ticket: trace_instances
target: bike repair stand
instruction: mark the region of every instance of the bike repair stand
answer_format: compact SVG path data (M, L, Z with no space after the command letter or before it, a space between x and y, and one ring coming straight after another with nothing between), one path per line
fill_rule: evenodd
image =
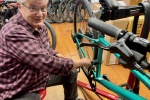
M142 29L142 33L141 31L140 37L147 39L148 37L149 32L150 28L150 21L149 23L150 17L150 4L148 3L139 3L140 6L141 4L144 8L145 13L144 16L144 23ZM132 91L138 94L139 94L139 90L140 86L139 88L140 82L138 79L138 78L135 77L133 73L130 72L129 77L127 83L128 85L129 83L130 87L134 90ZM134 17L132 30L132 33L135 33L136 35L137 27L138 23L139 15L135 16Z

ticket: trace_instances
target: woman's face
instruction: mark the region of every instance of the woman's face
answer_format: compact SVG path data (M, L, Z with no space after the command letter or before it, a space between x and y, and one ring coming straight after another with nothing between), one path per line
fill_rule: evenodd
M48 0L27 0L27 2L24 2L24 3L20 5L20 9L19 10L26 21L35 29L39 28L40 27L44 24L44 21L47 15L47 6Z

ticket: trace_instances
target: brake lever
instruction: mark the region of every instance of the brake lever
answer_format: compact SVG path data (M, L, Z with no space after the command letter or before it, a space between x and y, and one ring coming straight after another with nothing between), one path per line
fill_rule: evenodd
M130 65L136 69L144 75L148 77L150 80L150 76L146 74L146 73L143 69L137 62L134 57L134 55L132 51L127 47L124 41L125 41L123 38L115 42L110 45L110 52L115 53L121 54L120 55L120 56L130 67Z
M102 49L105 50L109 51L110 50L110 46L105 46L101 44L88 42L82 42L80 45L81 47L86 46L97 47Z

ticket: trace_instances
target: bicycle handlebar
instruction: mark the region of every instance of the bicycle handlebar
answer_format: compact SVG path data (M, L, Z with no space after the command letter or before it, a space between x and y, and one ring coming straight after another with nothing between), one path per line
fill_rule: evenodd
M114 20L122 18L130 17L131 16L142 15L146 12L143 11L145 11L144 7L146 7L146 9L149 5L150 4L146 2L142 2L137 5L127 6L118 6L116 3L118 2L115 0L108 0L110 1L106 0L99 0L99 1L102 6L101 8L103 8L103 13L102 13L100 18L99 19L107 21L108 20Z
M88 22L88 26L89 26L99 31L101 31L101 32L106 34L110 36L119 39L117 38L121 36L119 35L125 35L123 34L119 34L122 33L122 30L116 27L109 24L107 24L104 22L95 18L90 18Z
M149 52L150 52L150 42L146 39L139 37L136 35L132 33L122 29L120 29L112 25L106 23L98 19L94 18L90 18L88 22L89 27L93 28L105 34L115 38L117 39L117 42L110 44L110 49L109 51L113 53L119 53L120 55L120 59L121 59L126 62L124 63L129 66L131 66L130 65L135 67L135 68L139 70L143 73L142 68L137 66L135 63L137 63L141 66L146 69L148 69L150 68L150 64L147 62L146 57L146 53Z
M133 41L131 42L136 43L140 44L138 45L143 45L143 47L147 48L147 51L150 52L150 43L147 39L141 38L134 34L129 32L126 30L121 29L115 26L108 24L107 23L95 18L90 18L88 21L88 26L93 28L103 33L112 37L116 38L117 40L121 38L127 33L130 35L129 42ZM137 41L138 39L138 43Z

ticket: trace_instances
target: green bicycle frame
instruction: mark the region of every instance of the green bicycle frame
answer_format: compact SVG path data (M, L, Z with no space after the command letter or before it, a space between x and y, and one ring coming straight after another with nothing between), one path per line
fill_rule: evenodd
M115 85L115 84L108 81L109 80L104 79L102 74L101 73L101 65L102 59L103 49L99 48L98 49L98 59L97 57L98 62L101 62L96 66L96 70L94 70L94 77L97 82L101 84L105 87L114 92L122 97L127 100L147 100L147 99L142 97L137 94L134 93L119 86ZM73 36L75 37L76 43L79 48L79 49L82 53L84 57L88 57L87 56L83 49L80 45L80 41L79 43L77 36L80 36L89 40L93 42L94 43L102 44L106 46L108 46L111 44L103 37L105 36L99 36L99 38L98 39L94 39L87 36L81 33L77 33ZM150 79L149 79L144 75L138 71L136 70L131 70L132 73L144 84L150 89ZM115 52L115 55L118 59L120 56L120 55L116 53Z

